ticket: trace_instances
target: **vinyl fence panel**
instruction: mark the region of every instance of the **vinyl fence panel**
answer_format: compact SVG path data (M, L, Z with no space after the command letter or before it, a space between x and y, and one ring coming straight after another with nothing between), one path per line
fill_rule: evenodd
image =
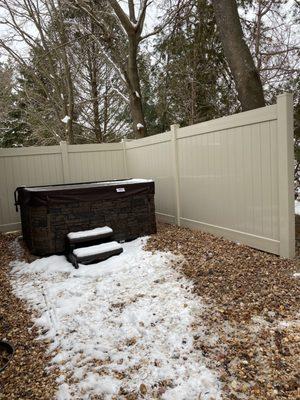
M20 185L36 185L127 178L154 178L156 187L155 203L157 215L160 220L202 230L273 253L286 257L293 257L295 248L295 233L293 179L293 112L292 95L285 93L277 97L277 104L270 106L181 128L176 125L171 125L171 131L141 139L108 144L68 145L64 142L59 146L17 149L0 149L0 230L5 231L19 227L19 215L15 212L13 204L13 190Z
M218 120L212 122L208 127L209 133L198 133L198 127L194 126L189 132L178 132L178 139L181 215L181 220L184 225L194 227L238 241L242 241L252 246L276 253L279 253L279 231L278 162L277 151L278 145L276 123L274 123L276 106L265 107L264 121L252 123L252 116L256 120L255 110L244 114L244 120L240 119L241 126L232 126L225 123L226 128L222 129ZM192 195L186 196L189 191Z
M155 198L156 212L160 219L166 222L175 223L175 213L174 182L172 156L172 150L170 144L171 136L171 132L164 133L137 140L126 142L126 160L128 176L135 178L153 178L155 181L155 186L156 194Z
M20 228L20 214L15 211L13 196L15 188L23 185L30 186L68 183L84 181L91 181L124 178L123 151L122 144L118 143L105 144L75 145L69 146L63 141L60 146L31 147L25 148L0 149L0 231L9 231Z
M140 140L133 141L126 144L126 152L130 175L136 177L146 176L154 178L156 182L156 203L159 217L168 216L167 221L180 225L203 230L266 251L286 257L293 257L295 245L293 183L293 107L291 94L278 95L277 104L270 106L182 128L174 125L171 132Z

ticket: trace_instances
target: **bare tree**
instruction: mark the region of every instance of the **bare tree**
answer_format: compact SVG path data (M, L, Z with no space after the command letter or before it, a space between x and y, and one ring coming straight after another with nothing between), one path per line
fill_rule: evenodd
M95 38L102 46L102 50L104 55L114 68L119 77L120 83L126 87L126 95L120 93L118 86L113 89L129 103L135 137L143 137L147 135L147 129L144 114L138 63L140 45L142 41L160 32L169 22L174 16L182 0L177 1L163 20L159 25L154 27L151 31L143 34L147 10L153 1L149 0L141 0L138 7L133 0L129 0L125 1L127 12L125 10L120 1L114 0L109 1L105 0L95 0L93 4L89 4L83 0L79 0L76 4L77 7L92 17L99 27L99 31Z
M141 33L142 34L147 7L150 2L146 0L141 2L139 13L137 17L133 0L128 0L129 15L126 14L120 5L117 0L113 0L110 2L112 7L127 35L128 47L128 53L127 64L124 70L124 75L128 89L128 92L133 123L133 129L137 137L142 137L147 135L146 125L143 110L139 73L137 61L139 44L142 39Z
M293 20L293 7L288 8L282 1L264 0L255 0L249 7L251 11L244 15L245 30L250 49L253 55L256 66L268 97L272 96L272 92L283 88L292 77L296 78L299 73L299 54L300 48L296 33L297 27L297 22Z
M58 135L72 143L74 142L73 126L74 114L74 92L71 65L71 55L68 49L69 42L66 27L62 13L63 12L61 2L29 0L23 2L16 0L1 0L0 5L3 16L0 20L0 24L5 25L7 32L7 36L0 39L0 45L15 61L35 83L37 90L33 93L29 87L23 91L28 95L28 100L36 99L36 105L40 100L50 102L56 116L56 124L52 128L40 117L40 126L49 131L52 129L54 137ZM27 48L27 52L30 51L35 60L38 71L32 68L30 56L24 57L21 52L14 44L21 41ZM38 118L39 114L33 109L32 119ZM44 118L44 112L39 116ZM44 97L39 100L39 96Z
M254 109L265 105L263 90L259 74L257 70L251 53L245 41L238 12L237 5L235 0L212 0L215 12L216 20L225 55L233 76L241 105L244 111Z
M104 49L94 37L98 35L99 27L90 15L74 15L74 10L65 0L0 0L1 17L0 22L3 26L5 34L0 38L0 46L15 62L14 75L20 77L23 84L14 90L19 90L26 103L26 117L32 129L30 142L43 145L54 144L64 139L70 143L103 141L112 140L128 133L128 120L119 117L127 114L128 104L124 100L125 87L120 90L120 83L115 80L115 68L103 54ZM88 26L85 30L80 26Z

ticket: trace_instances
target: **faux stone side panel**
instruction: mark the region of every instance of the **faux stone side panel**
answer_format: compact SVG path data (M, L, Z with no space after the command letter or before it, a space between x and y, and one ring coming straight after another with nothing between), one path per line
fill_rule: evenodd
M154 197L153 195L137 195L132 197L109 200L102 200L100 199L96 202L78 202L56 205L48 208L42 207L30 208L26 220L27 230L30 229L30 239L27 244L32 253L39 255L45 255L63 253L66 248L66 235L70 232L91 229L107 225L114 229L114 240L131 240L141 236L152 234L156 232Z

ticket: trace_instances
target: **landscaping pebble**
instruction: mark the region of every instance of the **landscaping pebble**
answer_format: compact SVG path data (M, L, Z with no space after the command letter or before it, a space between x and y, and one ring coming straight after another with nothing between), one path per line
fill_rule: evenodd
M174 268L193 281L193 291L200 296L204 306L194 324L193 346L195 350L200 350L205 358L207 367L215 371L222 383L222 399L269 400L294 400L300 398L300 372L299 273L299 260L287 260L198 231L163 224L159 226L158 234L151 236L144 248L149 251L168 251L184 257L184 262L174 262ZM36 340L39 333L33 323L33 311L29 312L25 303L13 295L9 276L10 270L9 263L16 258L15 240L17 236L0 234L0 339L12 342L16 348L16 353L5 371L0 373L0 399L20 399L47 400L54 399L59 385L59 373L54 365L50 367L51 355L46 353L49 345L46 340ZM151 389L146 379L140 385L137 394L119 391L119 396L128 399L141 399L148 396ZM156 398L162 398L171 383L162 381L157 389ZM112 310L123 310L126 305L121 302L111 304ZM126 344L129 348L137 345L133 336ZM20 257L32 261L29 254L16 254ZM160 367L161 360L154 360L155 369ZM179 355L174 353L172 357L175 361ZM163 283L158 279L156 283L159 285ZM119 374L116 379L125 378ZM184 337L181 344L185 345ZM90 398L102 398L96 396Z
M51 358L46 354L47 346L45 342L36 340L37 334L36 328L33 325L32 316L24 302L14 296L10 282L9 275L9 263L15 259L15 253L12 248L16 235L11 235L0 234L0 339L10 341L15 347L15 353L13 358L4 371L0 372L0 400L53 400L57 385L55 381L56 377L56 371L54 366L51 372L46 369Z
M219 370L223 386L223 399L267 400L280 399L300 399L299 378L300 362L299 280L294 275L299 269L299 261L288 260L201 232L165 224L160 226L158 234L151 237L146 246L147 250L170 251L184 256L186 262L180 265L181 271L194 282L194 289L209 306L202 315L208 328L208 335L213 332L218 338L211 346L204 345L202 337L194 337L195 346L203 348L204 354L211 359L211 367Z

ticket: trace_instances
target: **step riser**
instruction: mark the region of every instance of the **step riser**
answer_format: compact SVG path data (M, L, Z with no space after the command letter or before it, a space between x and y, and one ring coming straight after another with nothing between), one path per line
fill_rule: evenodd
M115 256L120 254L123 252L123 248L118 250L102 253L98 255L91 256L82 258L78 258L76 257L78 263L86 265L103 261L113 256Z
M108 235L97 236L80 239L72 240L68 240L69 245L74 247L74 246L78 247L84 245L88 245L91 243L98 243L105 242L108 240L113 240L113 234L106 234Z

